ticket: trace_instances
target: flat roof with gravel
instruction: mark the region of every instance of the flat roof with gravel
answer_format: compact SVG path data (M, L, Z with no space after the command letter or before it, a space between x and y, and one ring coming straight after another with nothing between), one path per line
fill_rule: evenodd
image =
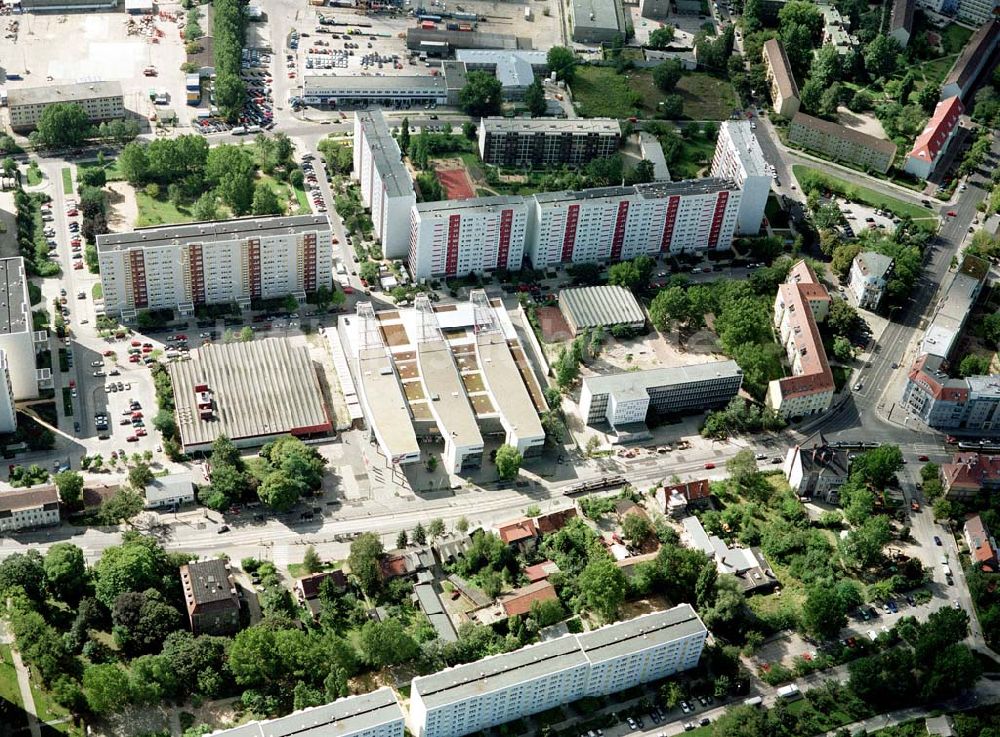
M211 444L220 434L237 441L285 434L331 432L332 424L326 410L319 382L306 347L294 345L286 338L269 339L206 345L191 352L191 360L167 364L174 390L178 426L185 447ZM199 411L199 396L194 388L205 384L211 393L212 417L203 420Z
M212 737L341 737L367 731L395 722L403 722L404 715L393 691L386 686L373 692L339 699L324 705L297 711L287 716L271 720L253 722L231 729L212 733Z
M28 323L28 313L29 299L23 258L18 257L0 259L0 301L0 334L24 333L31 330L33 326Z
M194 242L203 243L226 241L251 237L256 238L286 234L330 230L330 223L326 215L299 215L291 216L257 218L253 217L143 228L121 233L111 233L97 236L97 251L123 250L132 247L152 247Z
M630 392L644 391L649 388L705 381L713 379L733 376L741 374L741 370L736 362L731 360L722 360L686 366L657 368L640 371L630 371L613 374L583 377L583 383L593 395L613 393L620 395Z
M29 105L80 102L80 101L110 97L119 97L123 96L121 83L117 81L93 82L20 88L10 90L8 94L8 106L13 107Z
M567 312L576 330L599 326L609 326L619 324L642 324L645 320L645 313L630 290L619 286L594 286L562 290L559 295L561 307Z
M443 435L449 435L457 447L481 446L484 442L449 345L444 339L420 341L416 346L421 376L429 394L428 398Z
M498 331L491 333L482 333L477 336L477 346L480 359L480 365L491 394L498 407L500 413L515 430L517 435L522 438L544 436L544 430L529 393L504 335Z

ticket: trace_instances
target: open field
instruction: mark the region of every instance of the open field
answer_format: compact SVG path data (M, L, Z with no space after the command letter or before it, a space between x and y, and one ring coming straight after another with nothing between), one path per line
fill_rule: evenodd
M932 230L937 228L937 218L930 215L926 209L880 193L864 187L860 187L843 180L807 166L796 164L791 168L804 193L816 187L834 192L850 200L874 207L887 209L899 217L910 216L919 226Z
M701 72L688 72L683 75L677 85L676 92L684 99L684 118L694 120L727 120L739 104L734 88L729 81Z
M943 29L942 35L942 45L946 54L959 54L972 35L973 31L955 23L951 23Z
M583 66L577 69L575 80L572 85L573 96L583 117L608 117L625 118L633 116L652 117L664 95L652 82L652 75L650 71L632 71L624 75L618 75L612 67Z
M135 192L138 209L138 216L133 227L142 227L189 222L193 220L190 210L184 206L180 209L174 205L162 194L156 198L151 197L144 191L140 189Z

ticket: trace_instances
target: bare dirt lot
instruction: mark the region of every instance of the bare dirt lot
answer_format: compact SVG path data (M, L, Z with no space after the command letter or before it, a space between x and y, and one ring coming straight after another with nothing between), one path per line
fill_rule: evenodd
M26 14L16 17L20 22L17 37L0 39L0 57L3 61L5 73L22 74L23 80L6 80L7 91L19 88L92 81L120 81L123 87L125 108L147 118L152 109L148 94L151 88L168 90L172 107L184 106L184 75L179 68L186 58L176 22L156 18L155 26L163 36L130 35L127 29L130 16L122 12L84 12L64 14ZM145 77L142 70L150 66L156 67L158 77ZM162 5L158 8L170 12L179 10L180 6Z

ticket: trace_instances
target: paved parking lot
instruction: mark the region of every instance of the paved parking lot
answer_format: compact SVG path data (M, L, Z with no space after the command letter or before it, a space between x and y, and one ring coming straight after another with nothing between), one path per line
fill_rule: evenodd
M148 95L150 88L167 90L171 107L184 106L184 73L179 70L186 57L176 22L156 19L154 27L164 34L153 44L151 36L128 33L129 16L121 12L106 13L89 11L85 13L55 14L28 14L8 17L19 21L19 30L15 38L0 38L0 58L7 74L21 74L22 80L6 80L7 90L89 80L120 81L123 87L125 107L146 119L153 109ZM181 10L180 5L159 4L159 9L172 12ZM159 74L155 77L145 77L142 71L151 65Z

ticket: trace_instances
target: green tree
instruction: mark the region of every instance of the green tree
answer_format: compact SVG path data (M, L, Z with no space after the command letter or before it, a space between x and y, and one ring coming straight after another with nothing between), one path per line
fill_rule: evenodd
M407 153L410 145L410 133L408 117L404 117L401 123L398 141L401 151L405 157Z
M307 573L312 574L320 572L322 569L322 562L314 546L311 545L306 548L303 561L303 568Z
M504 444L497 450L496 457L496 465L499 478L503 480L510 480L516 478L523 459L521 454L515 447Z
M848 362L853 359L854 350L849 339L843 336L835 336L833 344L833 354L836 359L841 362Z
M272 187L267 182L258 182L254 189L252 204L252 213L256 216L262 216L283 214L284 210L281 203Z
M866 45L862 52L866 71L873 79L888 78L896 68L896 58L900 51L899 43L893 38L880 34Z
M129 679L126 671L116 664L98 664L89 666L84 670L82 683L84 695L90 711L99 716L108 716L119 713L129 703L130 697Z
M959 365L959 376L964 377L985 375L989 373L990 365L991 362L989 357L969 354L963 357Z
M210 183L215 184L218 195L238 215L249 213L252 207L255 185L255 172L253 160L249 153L241 146L224 144L211 149L206 157L205 174Z
M42 146L54 148L72 147L81 145L90 133L92 127L86 111L77 103L58 103L46 107L40 115L37 126L37 137Z
M652 48L657 49L663 49L670 46L674 39L676 30L674 26L668 25L664 25L650 32L648 45Z
M278 469L268 474L258 488L258 496L262 502L277 511L284 512L289 510L295 505L306 488L302 481Z
M445 531L445 525L442 518L438 517L431 520L428 526L427 532L431 539L433 540L444 535Z
M136 535L126 536L121 545L109 547L103 553L95 568L96 579L95 596L108 608L112 607L117 596L127 591L143 591L150 588L157 589L163 588L163 579L165 575L175 576L177 570L170 563L162 548L153 539Z
M137 463L128 471L128 480L131 487L137 491L142 491L153 481L154 477L149 465L145 463Z
M413 531L412 539L416 545L425 545L427 540L426 530L419 521Z
M851 471L851 477L859 479L874 489L881 490L895 477L896 472L902 468L903 462L902 454L898 446L884 445L876 449L870 450L858 455L853 461Z
M384 549L377 535L373 533L365 533L351 542L349 557L347 562L352 574L356 578L361 589L368 596L374 595L380 588L382 584L382 572L380 564Z
M641 514L636 513L634 514L628 514L622 522L622 530L624 537L635 545L641 547L655 536L654 530L648 518Z
M459 93L459 102L464 112L475 117L484 117L499 114L502 96L502 86L500 81L492 75L484 71L477 70L468 73L465 86Z
M887 516L879 515L864 520L860 526L849 532L847 536L840 540L840 549L846 564L855 568L862 569L871 567L882 559L882 550L891 538L891 531Z
M834 588L826 581L815 584L808 589L806 599L802 606L802 626L811 634L824 639L832 639L837 637L839 632L847 623L846 611Z
M408 534L406 530L400 530L397 536L396 541L396 545L397 549L402 549L407 547L409 542L409 538Z
M557 79L564 80L567 84L571 84L575 75L575 70L577 61L575 56L571 49L561 46L553 46L547 53L547 65L550 71L555 72Z
M462 516L456 521L455 526L456 531L463 535L467 533L469 529L469 523L466 517Z
M669 59L662 62L653 69L653 79L655 84L663 91L667 93L672 93L683 74L683 68L679 59Z
M730 477L740 488L745 489L749 488L759 476L759 472L757 462L754 451L745 447L728 460L726 466Z
M577 584L581 599L585 607L599 616L602 620L609 622L614 620L625 598L628 586L624 573L607 555L600 553L593 557L580 574Z
M834 300L827 318L827 323L831 330L837 335L849 336L858 329L861 323L861 319L856 309L844 300Z
M539 79L535 79L533 83L529 85L525 92L524 99L525 104L532 117L540 117L544 115L547 109L547 105L541 83Z
M254 337L254 329L250 326L244 326L239 333L239 340L242 342L251 342Z
M407 634L402 625L397 619L389 619L383 622L370 621L365 623L361 629L359 640L361 652L365 661L374 667L378 668L403 662L413 659L419 651L417 643Z
M44 566L46 586L50 594L57 599L72 604L76 604L86 589L88 582L88 576L82 550L72 543L62 542L53 545L47 552L44 559Z
M53 476L53 480L57 487L60 498L65 505L69 508L74 508L81 502L84 484L82 474L69 470L57 473Z
M667 94L660 106L660 114L663 119L670 120L678 120L684 117L684 105L683 98L678 94Z

